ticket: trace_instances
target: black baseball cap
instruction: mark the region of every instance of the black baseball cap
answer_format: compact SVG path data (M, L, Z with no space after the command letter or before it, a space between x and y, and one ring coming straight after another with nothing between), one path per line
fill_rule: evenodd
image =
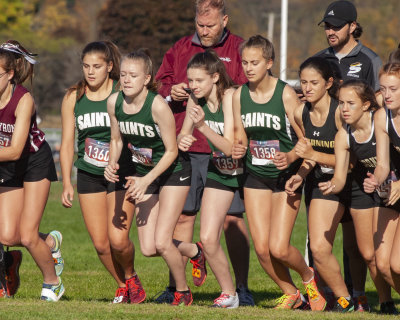
M324 22L325 22L335 27L339 27L344 25L344 24L352 22L357 20L357 12L355 7L353 3L349 1L335 1L329 5L324 15L324 18L317 24L319 25Z

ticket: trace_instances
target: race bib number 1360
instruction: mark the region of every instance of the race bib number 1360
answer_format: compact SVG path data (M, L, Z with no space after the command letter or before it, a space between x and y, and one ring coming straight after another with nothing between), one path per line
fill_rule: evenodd
M85 141L85 149L84 160L89 163L98 167L105 167L108 165L109 157L109 143L105 142L98 141L94 139L90 138L86 138Z

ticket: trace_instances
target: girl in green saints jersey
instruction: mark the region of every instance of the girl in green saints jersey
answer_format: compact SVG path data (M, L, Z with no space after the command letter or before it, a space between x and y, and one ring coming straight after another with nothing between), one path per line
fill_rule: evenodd
M130 164L124 161L117 163L121 152L125 147L129 148L131 155L130 163L134 163L136 173L132 172L132 176L126 178L127 197L122 202L130 205L134 203L136 210L136 220L140 245L143 255L150 257L160 255L164 258L176 282L176 290L172 305L190 305L193 301L191 292L186 282L185 271L182 256L195 257L200 251L196 245L179 243L173 239L173 233L180 214L183 208L190 185L191 168L184 167L178 159L178 149L176 141L175 124L172 112L162 97L153 91L157 88L153 82L152 60L144 50L138 50L123 58L121 64L120 80L122 91L114 94L108 99L108 112L110 116L111 126L110 159L109 163L105 170L105 176L108 181L116 182L121 178L115 172L120 168L122 169ZM129 223L133 218L133 212L127 212ZM130 223L123 231L128 238ZM115 242L119 244L122 234L115 236ZM122 263L125 258L122 254L116 258ZM121 242L121 252L129 253Z
M119 76L120 56L119 50L113 43L105 41L98 41L87 44L83 50L81 57L84 78L74 86L70 88L64 98L62 105L62 141L60 155L63 183L62 203L67 209L73 205L74 191L71 181L71 173L73 162L76 128L78 135L78 156L74 166L78 168L77 179L77 189L83 217L88 231L97 252L99 258L105 267L115 280L118 286L113 303L129 302L138 303L144 300L145 294L141 286L134 269L134 247L132 242L128 243L131 254L129 264L121 265L115 258L118 254L111 246L111 234L118 233L131 222L124 217L125 212L133 212L135 206L126 204L123 208L121 204L125 194L125 189L119 184L110 183L104 179L104 169L108 162L109 154L110 128L110 122L107 110L107 98L113 93Z
M235 140L233 148L232 157L238 159L245 157L244 194L245 206L256 253L263 268L279 286L284 293L282 297L278 299L276 308L293 309L302 305L301 294L294 284L291 278L287 268L292 269L299 273L309 293L314 298L320 296L314 280L314 273L306 264L298 249L290 244L290 239L301 201L301 188L297 189L295 195L289 197L285 192L285 182L301 164L295 152L294 148L297 138L302 138L303 134L294 121L294 110L301 105L293 89L280 80L272 76L270 71L274 60L274 51L272 43L261 36L253 36L243 44L241 49L243 69L249 82L236 90L233 96L233 105Z
M178 138L178 146L183 151L187 151L195 140L192 133L195 126L208 140L211 150L207 176L201 206L200 239L209 265L213 271L222 289L222 293L214 302L213 307L232 308L238 308L239 301L229 269L229 263L220 243L221 232L227 212L233 200L235 190L241 188L241 180L243 169L243 161L230 158L233 141L233 121L232 106L233 82L226 71L224 65L215 52L210 49L193 56L189 62L187 68L188 83L192 93L189 99L184 122Z

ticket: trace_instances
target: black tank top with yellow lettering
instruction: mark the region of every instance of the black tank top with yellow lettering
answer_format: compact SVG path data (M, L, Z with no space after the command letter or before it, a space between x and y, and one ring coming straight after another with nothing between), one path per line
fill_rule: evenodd
M314 150L318 152L329 154L334 154L334 144L335 136L338 130L336 126L335 117L336 110L338 106L338 100L331 98L328 115L327 116L325 122L322 126L316 126L312 123L310 115L311 105L308 101L305 105L303 109L302 118L303 125L305 132L305 137L309 139ZM321 177L324 174L334 174L334 168L329 167L321 165L318 165L314 171L314 176L317 178Z

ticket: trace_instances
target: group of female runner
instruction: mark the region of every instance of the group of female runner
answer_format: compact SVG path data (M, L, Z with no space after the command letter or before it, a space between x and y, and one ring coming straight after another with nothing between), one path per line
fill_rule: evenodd
M242 67L249 82L237 88L227 73L223 64L212 49L193 55L186 68L190 95L181 132L176 137L173 113L157 91L152 62L146 50L138 50L122 57L114 44L106 41L88 43L82 53L83 79L69 89L62 103L62 140L60 156L63 179L62 203L67 208L72 206L74 194L71 178L76 128L78 134L77 191L85 223L100 260L118 284L113 303L141 303L146 295L134 267L135 248L128 235L135 216L141 252L147 257L162 256L176 281L176 290L172 305L190 305L193 300L185 275L183 256L191 258L194 285L201 286L206 278L206 259L221 288L222 294L214 300L213 307L236 308L239 304L226 256L220 244L224 219L237 189L242 192L255 251L262 267L283 291L275 307L279 309L294 309L304 307L306 300L292 280L289 269L296 271L302 278L310 309L326 310L328 297L335 297L334 311L342 312L353 311L359 302L354 304L341 275L339 265L332 252L336 231L345 207L349 208L355 226L357 243L377 289L382 313L396 313L390 292L391 287L400 292L400 264L398 218L400 191L396 177L399 165L400 139L396 129L400 124L400 63L387 63L380 72L381 94L384 107L380 107L371 88L362 81L356 80L340 83L337 70L322 58L312 57L303 62L299 71L300 83L305 102L301 102L292 87L271 75L275 52L272 43L261 36L253 36L241 45ZM18 64L10 68L0 50L0 101L2 181L0 192L1 243L8 245L22 244L27 247L43 273L44 281L42 296L49 300L58 300L64 291L61 280L56 275L51 253L59 249L60 236L39 235L37 231L51 181L55 180L47 145L36 126L33 99L20 84L27 78L19 73ZM192 134L195 128L207 138L211 149L206 185L201 206L200 243L188 243L173 239L173 233L190 187L190 163L184 155L196 139ZM309 238L315 266L309 267L298 250L289 243L300 205L303 187L307 190ZM22 196L20 215L10 222L10 201ZM21 53L11 53L26 64L35 60L23 49ZM41 154L41 168L37 167L34 160ZM317 270L323 284L317 286ZM33 219L22 219L30 214Z

